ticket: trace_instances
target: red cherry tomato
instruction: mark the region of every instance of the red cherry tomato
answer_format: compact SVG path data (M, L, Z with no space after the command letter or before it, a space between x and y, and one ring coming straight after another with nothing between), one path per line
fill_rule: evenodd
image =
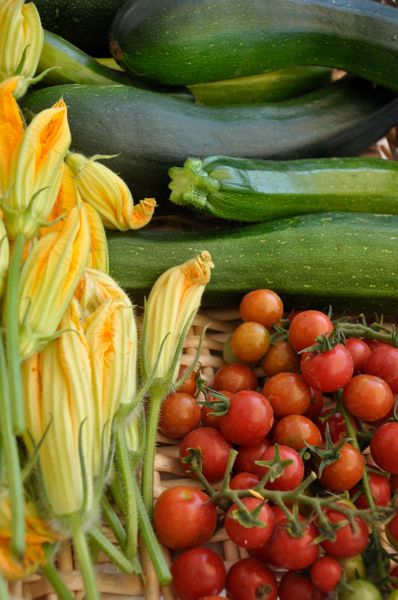
M370 446L371 454L373 459L380 468L391 473L398 474L398 422L388 422L378 427L372 438Z
M268 489L285 491L295 489L302 481L304 474L304 465L301 456L292 448L282 445L278 445L279 454L282 461L291 461L289 465L284 466L281 474L273 481L268 481L266 485ZM271 461L275 458L276 450L276 446L272 446L267 450L265 451L261 457L260 461ZM259 477L263 477L266 472L268 472L269 467L264 467L259 465L255 465L255 472Z
M179 439L197 427L200 423L201 409L194 397L184 392L174 392L165 398L162 404L159 425L159 429L163 435L172 439Z
M268 289L257 289L246 294L241 301L239 308L240 314L243 321L254 321L261 324L269 329L278 321L282 318L284 309L282 300L276 293Z
M337 444L340 440L346 437L349 437L344 418L342 414L338 412L334 412L334 409L327 409L321 413L320 417L317 421L317 424L324 438L325 436L326 424L328 425L329 429L330 436L333 443ZM358 424L355 419L350 415L350 420L355 430Z
M377 376L381 378L387 382L391 388L393 393L398 393L398 348L395 348L387 344L380 344L373 350L365 365L365 373Z
M348 412L352 415L362 420L371 422L385 418L390 412L393 406L394 400L392 391L388 384L382 379L376 376L363 374L353 377L349 383L345 386L343 394L343 402Z
M225 584L226 574L225 566L219 555L210 549L202 548L195 548L182 554L175 560L171 566L172 582L173 587L180 600L198 600L206 594L217 594L223 590Z
M274 531L267 545L267 549L275 564L282 568L296 570L307 568L317 559L319 552L319 545L313 542L318 535L318 532L313 523L307 523L301 536L297 537L293 537L287 530L287 520L285 519L276 524Z
M275 426L273 430L273 439L275 443L285 445L299 451L308 445L319 446L322 442L322 435L318 427L308 418L302 415L288 415L280 420Z
M220 427L221 416L214 415L214 407L210 403L219 400L214 396L210 394L206 398L206 403L209 403L208 407L206 404L202 405L201 412L201 417L202 425L208 427L213 427L219 429ZM233 393L228 391L223 390L219 392L231 400Z
M213 388L218 391L223 390L229 391L233 393L243 390L256 390L257 386L257 377L254 371L249 366L237 363L231 363L222 367L216 372L213 383Z
M230 488L235 490L246 489L250 489L255 487L259 482L258 476L252 473L248 472L241 472L236 475L230 480Z
M340 457L334 462L324 468L320 480L323 486L334 492L339 492L349 490L362 479L364 466L364 460L362 455L354 446L349 443L345 443L339 450Z
M228 572L226 580L226 588L228 596L232 600L258 600L263 594L264 600L276 600L277 596L277 582L271 570L259 560L251 558L247 558L238 561L233 564ZM269 589L268 594L264 596L264 589Z
M313 389L311 389L311 397L310 404L304 415L311 420L315 421L321 413L323 409L324 403L324 398L321 392Z
M317 589L324 593L328 593L334 591L341 579L343 570L339 562L332 557L324 556L316 560L311 567L310 574L312 582Z
M377 506L388 506L391 499L391 491L389 479L384 475L372 472L368 472L368 476L370 488L374 501ZM358 508L363 509L370 508L365 494L361 494L357 499L355 503Z
M196 387L196 382L198 375L197 371L193 371L184 384L178 387L177 391L186 393L191 395L195 395ZM180 379L188 368L187 366L181 364L178 375L178 380Z
M256 558L270 565L275 566L268 550L268 545L267 543L262 546L258 548L252 549L248 549L248 552L251 557ZM276 506L271 506L270 508L273 514L274 520L274 528L278 522L286 520L286 516L284 512L280 508Z
M154 509L154 525L158 538L164 545L176 550L187 549L200 544L206 543L214 533L217 522L217 509L211 502L209 496L200 490L189 486L177 486L165 490L156 501Z
M316 592L310 578L295 571L286 571L280 581L278 590L279 594L279 600L318 600L319 596Z
M316 342L316 338L322 335L330 335L334 328L332 322L328 316L321 312L316 310L307 310L296 314L290 324L289 333L289 341L296 352L298 352L315 344Z
M190 448L200 449L202 458L202 471L204 475L209 482L214 482L219 480L223 477L227 463L229 454L232 446L219 431L213 428L206 427L202 427L192 431L184 437L180 445L180 460L188 456ZM187 473L192 474L189 463L182 462L182 466Z
M270 377L282 372L297 372L299 368L299 359L296 353L288 341L280 340L271 345L265 356L262 366L264 373L269 377Z
M362 372L365 366L365 364L370 356L371 350L368 344L363 340L359 338L347 338L345 344L346 347L352 355L354 364L354 373Z
M234 471L237 473L244 471L254 473L256 472L256 468L255 461L260 460L262 455L266 450L272 446L272 442L266 438L256 444L248 446L243 446L238 448L238 454L235 461L234 466Z
M365 522L360 518L356 516L355 521L357 525L357 529L356 533L348 522L337 531L335 541L324 540L321 544L326 553L336 558L350 558L362 553L368 544L369 538L368 529ZM337 523L347 519L343 514L331 509L326 509L325 513L329 521L333 523Z
M255 391L240 391L232 396L227 413L223 415L220 421L220 429L225 438L233 443L241 445L252 445L261 441L269 432L273 424L274 417L271 405L267 398Z
M268 399L271 404L275 415L280 416L286 416L292 414L304 414L310 405L311 399L311 390L305 382L302 376L296 373L280 373L268 379L263 388L262 392Z
M398 544L398 512L397 512L392 519L388 523L386 528L388 532L397 542Z
M341 344L339 344L329 351L316 353L305 353L302 358L301 363L301 369L302 375L306 383L313 388L323 392L333 392L345 386L351 380L353 373L354 365L351 353Z
M272 534L274 527L274 518L273 513L268 505L259 499L251 497L241 499L246 508L251 512L261 506L260 512L256 515L256 519L262 522L264 526L249 526L241 524L238 520L238 516L239 508L234 503L228 510L225 519L225 528L229 538L238 545L247 549L260 547L267 543Z
M271 336L267 329L259 323L248 321L239 325L232 334L230 341L232 351L237 358L246 362L255 363L262 359L265 354L269 349L271 341Z

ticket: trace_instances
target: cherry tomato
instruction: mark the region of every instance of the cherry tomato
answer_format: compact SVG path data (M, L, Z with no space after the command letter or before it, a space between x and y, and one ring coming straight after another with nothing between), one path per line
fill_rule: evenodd
M337 444L340 440L344 438L349 437L344 418L342 414L338 412L334 412L334 409L327 409L321 413L320 417L317 421L318 426L324 438L325 436L326 424L328 425L329 429L330 436L333 443ZM358 424L355 419L350 415L350 420L355 430Z
M232 446L219 431L213 428L206 427L202 427L192 431L184 437L180 445L180 460L189 455L189 448L195 448L201 450L202 462L202 471L204 475L209 482L214 482L219 480L223 477L227 463L229 454ZM191 468L189 463L182 462L182 466L187 473L192 474Z
M210 549L202 548L195 548L182 554L175 560L171 566L172 582L173 587L180 600L198 600L206 594L217 594L223 590L225 584L226 574L226 570L224 564L219 555Z
M288 341L280 340L271 345L265 356L262 366L264 373L269 377L282 372L297 372L299 368L299 359L296 353Z
M365 364L370 356L371 350L368 344L362 339L353 337L346 339L345 344L346 347L352 355L354 364L354 373L362 372L365 366Z
M312 582L317 589L324 593L328 593L334 590L337 586L341 579L343 571L341 566L337 560L332 557L324 556L317 559L311 566L310 574Z
M267 543L262 546L258 548L252 549L248 549L248 552L251 557L256 558L270 565L275 566L273 562L272 557L269 552ZM270 508L273 514L274 522L274 528L278 522L286 520L286 516L284 512L280 508L276 506L271 506Z
M368 529L365 522L360 518L356 516L355 521L357 525L357 530L355 533L349 523L341 527L336 533L336 537L335 541L325 540L320 543L327 554L339 559L353 557L363 552L368 544L369 538ZM346 521L346 517L341 513L332 509L326 509L325 513L329 521L333 523L337 523L344 520Z
M370 582L366 580L360 579L352 579L339 596L339 600L382 600L382 595L374 585Z
M249 472L241 472L236 475L230 480L230 488L235 490L244 489L250 489L255 487L260 481L257 475Z
M278 590L279 594L279 600L318 600L319 596L314 588L310 579L306 576L295 571L286 571L280 581Z
M201 410L194 397L184 392L174 392L165 398L162 404L159 426L160 431L167 437L174 439L179 439L197 427L200 422Z
M345 443L339 450L340 457L334 462L324 468L320 480L323 486L334 492L339 492L349 490L360 481L363 475L364 463L363 455L350 443Z
M225 597L220 596L216 596L212 595L213 596L208 596L202 597L198 600L224 600Z
M393 580L391 583L392 585L395 589L398 588L398 564L391 569L389 576L397 580L394 582Z
M165 545L174 550L185 549L207 542L214 533L217 522L217 509L211 502L209 496L200 490L189 486L175 486L164 491L156 501L154 509L154 527L160 541Z
M371 441L370 448L372 457L376 464L382 469L391 473L398 474L398 422L388 422L378 427Z
M296 373L280 373L268 379L263 388L262 392L269 400L276 416L284 416L292 414L303 414L309 407L311 400L311 393L310 389L304 380L302 376Z
M324 403L324 398L321 392L316 390L311 389L311 399L310 404L304 415L308 418L312 420L316 420L321 413L323 409Z
M268 481L266 485L268 489L285 491L295 489L302 481L304 474L304 466L303 461L299 454L294 449L284 445L278 445L279 454L282 461L291 461L291 463L283 467L282 473L273 481ZM272 446L264 452L260 459L262 461L271 461L275 458L276 446ZM268 470L268 467L263 467L259 465L255 465L255 472L259 477L263 477Z
M264 326L259 323L248 321L238 326L233 333L231 337L231 348L235 355L241 360L252 363L258 362L265 354L270 347L271 339L269 332Z
M372 352L365 365L365 373L377 376L381 378L387 382L391 388L393 393L398 393L398 348L395 348L387 344L379 344Z
M238 392L232 396L227 413L221 417L220 424L220 429L225 438L233 443L241 445L252 445L261 441L269 432L273 424L274 417L271 405L267 398L263 395L257 392L249 390Z
M251 512L261 507L260 512L256 515L256 519L262 522L264 526L248 526L240 523L237 517L239 510L236 504L231 505L226 514L225 521L225 528L230 539L238 545L247 549L260 547L267 543L272 534L274 527L274 518L273 513L268 504L257 498L250 497L241 499L243 503L247 508Z
M302 415L288 415L280 420L273 429L273 439L275 443L286 445L299 451L307 445L319 446L322 442L322 435L318 427L309 419Z
M393 406L393 394L388 384L382 379L376 376L363 374L353 377L344 389L343 396L343 402L348 412L352 415L365 421L376 421L384 418L389 414Z
M255 461L260 460L263 454L266 450L272 446L272 442L266 438L256 444L248 446L243 446L238 448L238 454L235 460L234 467L234 471L237 473L244 471L255 473L256 469Z
M214 377L213 388L218 391L223 390L229 391L233 393L243 390L256 390L257 386L257 377L254 371L249 366L237 363L230 363L218 369Z
M325 335L330 335L334 328L333 324L329 317L320 311L314 310L307 310L301 312L294 316L289 328L289 341L296 352L298 352L315 344L316 342L316 338Z
M394 494L398 489L398 474L392 474L389 481L390 481L391 493Z
M257 600L262 597L265 600L276 600L277 596L277 582L271 570L259 560L252 558L246 558L238 561L233 564L227 574L226 583L226 588L228 596L232 600Z
M257 289L246 294L241 301L239 308L240 314L243 321L254 321L260 323L265 327L270 328L278 321L282 318L284 309L282 300L276 293L268 289Z
M305 353L302 358L301 363L301 369L302 375L306 383L313 388L323 392L333 392L345 386L351 380L353 373L354 365L351 353L341 344L339 344L329 351L316 353Z
M192 371L191 375L188 378L183 385L179 387L177 391L186 393L191 395L195 395L196 387L196 383L198 375L197 371ZM187 366L181 364L178 375L178 379L180 379L188 368Z
M368 476L371 493L377 506L388 506L391 499L391 491L389 479L384 475L372 472L368 472ZM363 509L370 508L365 494L361 494L357 499L355 503L358 508Z
M296 570L307 568L317 559L319 552L319 545L314 543L315 538L318 536L318 532L313 523L308 523L304 528L302 535L298 537L294 537L287 531L287 519L278 522L275 527L274 531L267 545L268 550L275 564L282 568Z
M398 546L398 513L396 513L392 519L389 522L386 527L386 531L389 538L393 546L397 548Z
M206 405L202 405L201 412L201 421L203 426L209 427L213 427L219 429L220 427L221 415L211 414L215 412L214 407L210 404L208 406ZM223 390L219 392L228 398L228 399L232 399L233 393L231 392ZM210 394L206 398L206 403L209 403L219 400L214 396Z

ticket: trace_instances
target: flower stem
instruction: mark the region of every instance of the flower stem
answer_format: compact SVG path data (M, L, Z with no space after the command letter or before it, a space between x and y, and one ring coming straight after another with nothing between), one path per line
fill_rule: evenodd
M7 481L12 509L11 524L11 547L15 557L19 559L23 557L25 550L25 511L23 485L18 453L17 441L13 433L12 420L12 414L10 402L9 385L3 340L1 333L0 334L0 430L7 476Z
M8 587L2 575L0 573L0 600L9 600L10 598L8 590Z
M91 559L86 537L79 518L78 515L74 524L72 534L72 538L85 588L86 596L86 600L100 600L95 573Z
M111 529L119 545L122 547L125 545L126 539L126 534L124 529L118 517L110 503L107 497L104 495L101 501L101 505L103 516L105 521Z
M97 527L93 527L95 528L90 529L89 536L95 541L98 546L112 561L115 565L119 567L121 571L129 574L133 572L134 569L132 564L112 543Z
M43 573L54 589L56 593L58 598L62 600L73 600L74 597L70 591L67 587L60 575L58 570L54 566L49 555L51 553L47 553L45 548L45 550L47 561L41 568L42 573Z
M134 485L135 474L130 466L129 455L126 443L124 428L118 427L116 434L116 447L117 461L121 478L123 493L123 507L125 511L126 532L124 549L127 559L131 560L137 555L138 537L138 522L137 509Z
M142 476L142 493L145 509L151 519L153 508L153 495L154 473L154 462L156 447L156 438L161 405L162 401L166 394L164 385L154 383L150 395L149 409L147 418L146 439Z
M14 246L9 265L6 290L5 309L6 344L7 360L7 364L10 381L10 389L12 401L11 407L12 411L13 428L16 433L23 433L25 426L22 385L20 366L18 312L19 287L20 277L20 269L25 242L25 238L23 234L18 234L14 241Z

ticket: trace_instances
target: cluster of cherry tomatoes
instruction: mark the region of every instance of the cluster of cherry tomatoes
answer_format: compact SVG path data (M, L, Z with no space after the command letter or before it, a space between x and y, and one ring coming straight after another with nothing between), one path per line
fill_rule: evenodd
M195 372L177 392L167 397L163 403L159 429L168 438L180 440L180 460L185 472L194 479L199 478L191 460L193 449L200 458L201 485L182 485L169 488L161 494L155 505L154 524L159 540L175 552L176 557L172 565L173 585L180 600L215 600L224 589L231 600L313 600L330 597L346 600L377 600L385 597L398 599L398 567L394 567L394 556L382 548L384 532L398 548L398 514L393 516L394 494L398 488L398 423L395 419L395 396L398 392L398 349L388 342L360 337L336 338L336 325L327 314L316 310L304 310L283 319L283 302L272 290L256 290L244 296L240 305L241 324L237 326L224 349L225 365L216 372L213 384L202 403L197 399L198 383ZM228 537L241 548L246 556L226 569L223 561L208 543L218 527L224 527ZM373 527L365 512L386 508L385 524ZM367 562L380 567L371 581L365 568ZM309 473L313 474L314 484L302 486ZM229 477L232 449L236 457ZM367 552L371 557L364 561L361 555ZM351 520L343 510L351 511Z

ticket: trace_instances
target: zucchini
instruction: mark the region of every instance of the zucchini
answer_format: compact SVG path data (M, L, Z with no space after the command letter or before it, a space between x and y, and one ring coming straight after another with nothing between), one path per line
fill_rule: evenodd
M170 198L175 204L192 207L224 219L253 222L309 213L335 211L398 214L398 163L371 158L309 159L285 162L253 160L218 156L204 159L188 159L182 168L176 167L169 170L171 194Z
M123 288L128 289L136 302L141 302L159 275L174 264L179 264L200 251L207 250L211 253L215 266L203 300L204 306L215 305L227 306L232 302L237 303L246 292L256 288L269 287L282 295L287 304L299 307L327 307L330 303L335 310L379 311L389 315L397 310L398 288L398 216L340 213L323 213L304 215L218 231L192 232L138 231L131 235L108 231L108 242L111 274Z
M165 84L193 84L234 78L297 65L315 65L339 68L398 91L398 13L394 8L369 0L161 0L132 0L124 5L116 15L111 31L111 50L116 60L122 63L129 72L148 80Z
M109 45L108 34L113 19L118 10L123 4L125 0L35 0L35 4L39 12L41 19L44 28L61 36L93 56L104 56L109 54Z
M103 65L93 58L69 42L55 34L45 31L44 34L44 43L38 66L38 74L50 68L51 69L42 80L46 85L57 85L70 83L108 85L122 84L127 85L131 85L134 83L133 79L123 72ZM135 82L135 84L141 87L145 84Z
M323 67L294 67L255 75L209 83L200 83L188 87L198 103L210 105L233 104L244 104L281 101L307 92L331 81L331 70Z
M300 97L279 103L226 107L207 107L160 93L130 86L117 86L69 85L44 88L21 98L21 104L28 116L46 108L62 96L66 100L74 150L87 154L117 155L106 162L123 177L137 197L168 197L168 168L181 165L188 156L202 157L226 154L256 158L282 159L357 154L384 135L398 120L398 99L393 93L382 88L375 88L366 81L347 78Z

